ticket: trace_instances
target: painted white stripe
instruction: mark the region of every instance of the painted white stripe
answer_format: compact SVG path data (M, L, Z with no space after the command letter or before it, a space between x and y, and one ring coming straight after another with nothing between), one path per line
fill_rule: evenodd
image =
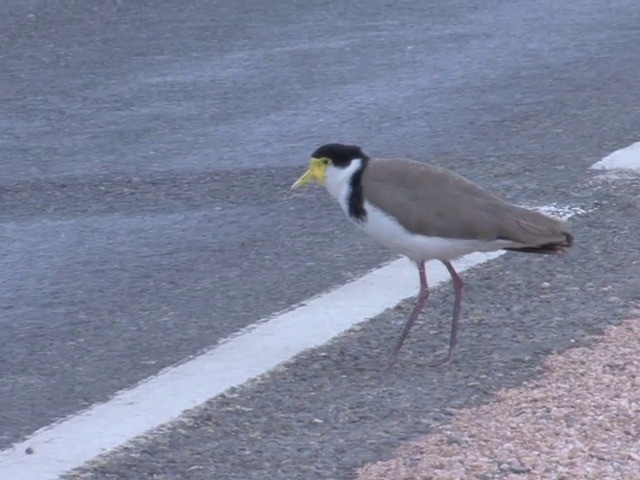
M640 142L635 143L622 149L615 151L594 164L591 168L598 170L633 170L640 171Z
M109 451L150 430L177 418L186 410L197 406L229 389L265 373L303 351L323 344L357 324L372 318L403 300L416 294L418 289L418 278L415 266L406 259L400 259L381 267L346 285L313 298L294 309L258 323L199 356L177 366L171 367L132 388L121 392L107 402L97 405L37 431L24 441L0 452L0 479L23 480L53 480L99 455ZM469 254L454 263L459 272L501 256L504 252ZM439 262L429 262L427 266L430 285L434 287L450 280L445 268ZM562 216L571 215L554 207L546 207L547 212L560 211ZM27 448L34 450L32 454L25 454Z

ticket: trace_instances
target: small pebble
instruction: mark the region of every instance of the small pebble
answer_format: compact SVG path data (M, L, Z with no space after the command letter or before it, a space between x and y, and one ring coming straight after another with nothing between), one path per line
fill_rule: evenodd
M508 469L513 473L518 474L522 474L529 473L532 469L523 465L518 462L513 462L509 464Z
M456 433L449 433L446 438L448 443L451 444L463 445L465 443L464 438L460 435Z
M32 447L28 447L25 449L25 453L29 455L33 454L34 452L33 448Z

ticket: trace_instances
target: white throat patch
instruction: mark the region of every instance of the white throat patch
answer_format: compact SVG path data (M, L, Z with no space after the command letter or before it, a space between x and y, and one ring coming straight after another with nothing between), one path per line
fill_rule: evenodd
M344 211L348 214L348 203L351 190L351 179L354 173L362 167L363 160L358 158L353 160L349 166L345 168L341 168L333 166L329 166L325 172L325 181L324 185L327 190L340 204Z

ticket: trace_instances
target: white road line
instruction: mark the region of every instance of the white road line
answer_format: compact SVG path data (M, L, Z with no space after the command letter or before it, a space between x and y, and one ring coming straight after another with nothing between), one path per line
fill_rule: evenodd
M200 405L230 388L244 383L270 370L304 351L324 344L355 325L373 317L418 292L418 279L415 266L405 259L399 259L379 268L350 283L311 299L294 309L260 322L202 354L182 364L169 368L131 388L120 392L111 399L37 431L25 440L0 452L0 479L15 480L52 480L154 428L178 418L184 411ZM506 252L473 253L454 262L459 272L499 257ZM449 280L449 275L439 262L429 262L427 266L430 284L433 288ZM550 206L543 209L564 217L570 216L574 210Z
M640 142L637 142L629 146L615 151L601 160L592 165L591 169L602 170L633 170L640 171Z

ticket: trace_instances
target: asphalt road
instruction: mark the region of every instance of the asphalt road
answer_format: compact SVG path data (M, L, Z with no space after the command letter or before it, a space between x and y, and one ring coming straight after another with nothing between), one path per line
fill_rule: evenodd
M374 155L405 154L455 169L519 202L592 203L584 182L585 169L603 155L638 140L640 86L640 11L635 0L600 1L466 1L432 3L371 1L360 4L300 1L275 4L255 1L221 2L1 2L0 18L0 448L53 421L101 400L195 353L256 320L364 272L388 257L388 253L359 235L319 188L292 196L287 188L305 167L309 153L319 144L332 140L359 143ZM490 289L477 303L496 302Z

